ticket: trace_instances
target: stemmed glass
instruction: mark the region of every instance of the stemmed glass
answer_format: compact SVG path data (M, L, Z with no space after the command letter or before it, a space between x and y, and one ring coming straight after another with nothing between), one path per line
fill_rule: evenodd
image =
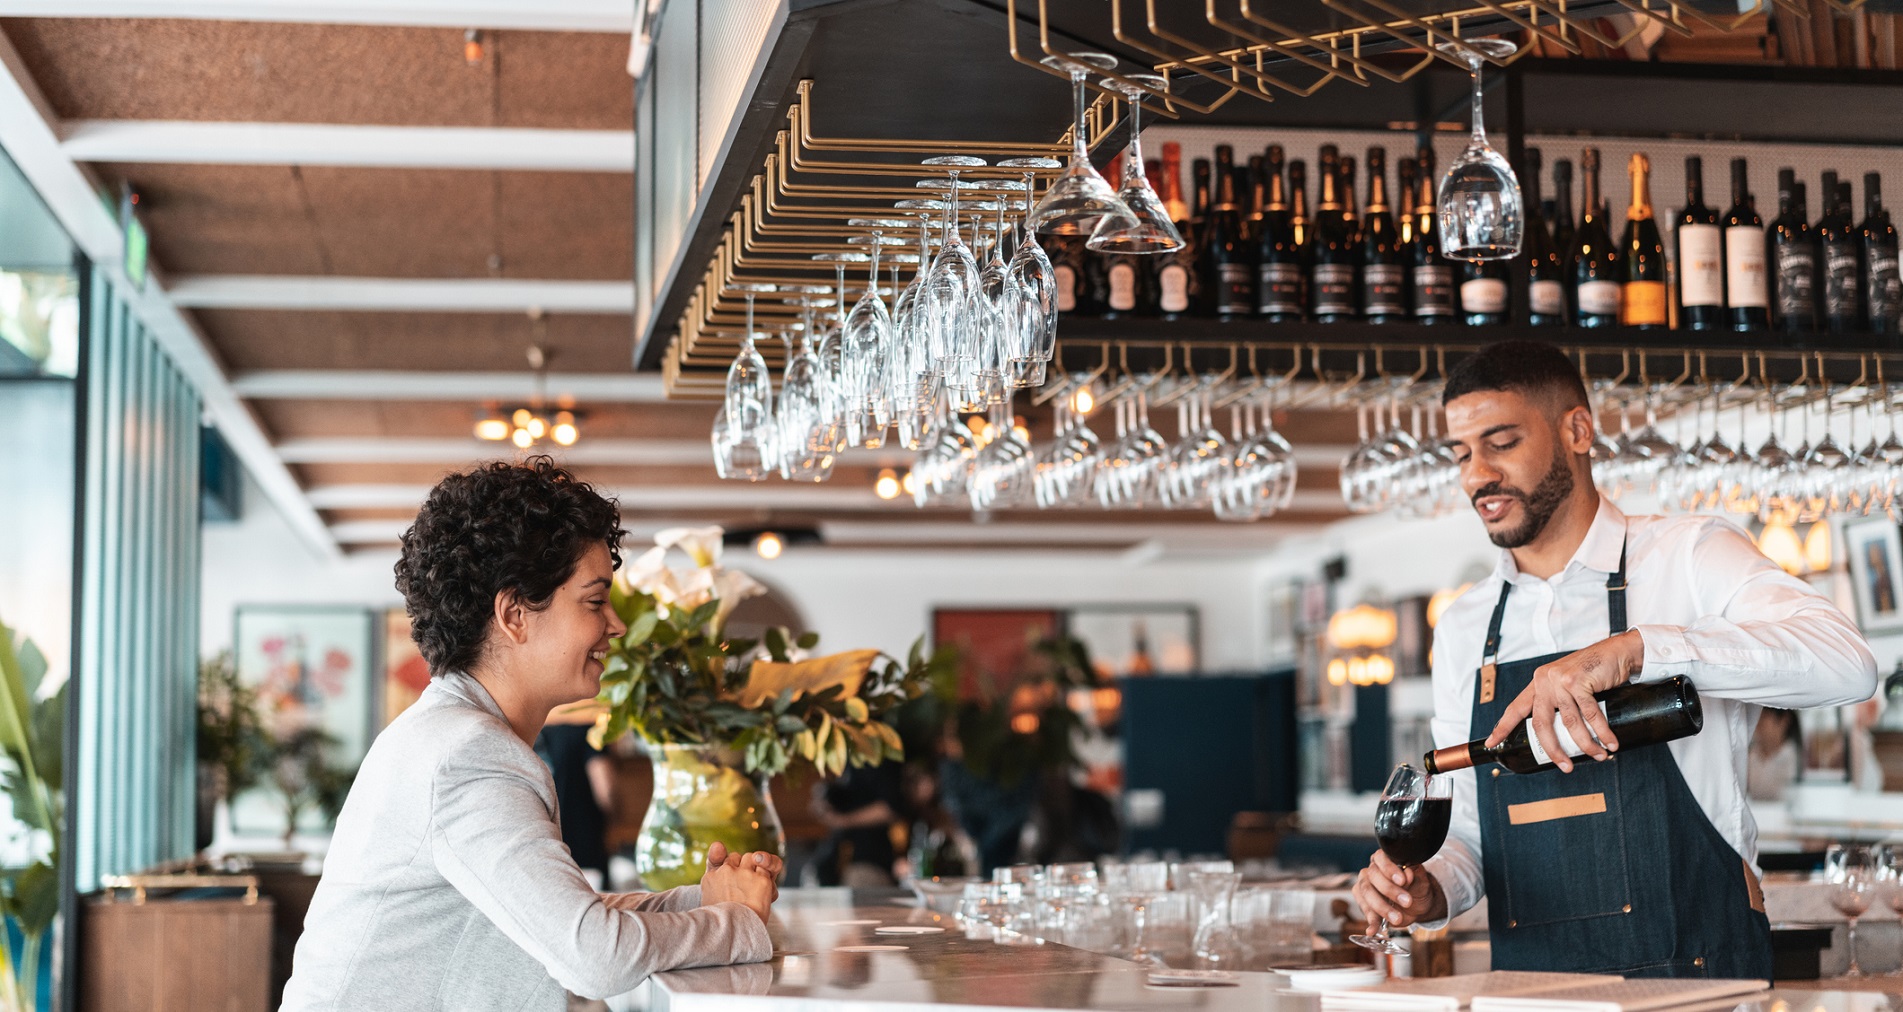
M904 245L904 239L886 234L887 230L905 228L909 222L896 219L850 219L849 226L870 229L869 235L850 237L847 243L867 247L869 272L866 291L847 315L844 337L850 383L848 393L855 405L865 416L862 424L868 436L864 445L875 448L882 443L883 428L890 422L891 401L884 391L886 359L895 342L892 318L878 291L881 248L886 245Z
M1851 978L1865 976L1857 961L1856 935L1858 918L1870 908L1877 886L1877 867L1872 847L1863 843L1831 844L1826 853L1825 880L1831 887L1830 898L1834 907L1847 918L1847 943L1850 964L1841 976Z
M959 237L958 190L970 187L957 179L961 168L983 166L985 161L976 157L952 155L925 159L923 163L948 169L944 203L943 235L939 251L933 258L918 303L929 340L931 363L945 389L952 395L955 408L975 410L983 404L972 404L975 362L967 340L975 322L971 318L974 297L980 285L980 270L971 252ZM921 182L921 187L940 185L935 180Z
M1111 232L1135 227L1140 223L1090 162L1085 142L1087 109L1085 83L1091 72L1113 70L1118 63L1114 57L1095 51L1045 57L1043 64L1066 71L1072 80L1074 116L1070 165L1027 216L1027 225L1039 233L1070 236L1089 235L1108 219Z
M1005 362L1012 387L1033 388L1044 385L1046 367L1054 352L1058 315L1055 269L1047 254L1036 241L1036 231L1020 222L1020 240L1007 268L1008 314L1004 321L1007 331ZM1051 158L1026 157L1001 160L999 167L1022 168L1027 202L1034 189L1036 169L1056 168L1060 163Z
M1880 847L1876 856L1878 877L1884 899L1894 912L1903 917L1903 845L1891 844ZM1902 964L1888 976L1903 976Z
M1086 244L1089 249L1105 253L1144 254L1171 252L1184 248L1185 242L1146 176L1140 140L1140 99L1145 93L1140 85L1147 85L1159 91L1167 87L1167 77L1151 74L1131 74L1126 80L1106 79L1100 82L1102 87L1126 95L1131 131L1129 148L1123 160L1122 177L1116 196L1133 216L1134 224L1125 224L1115 216L1107 216L1099 222Z
M1392 772L1377 807L1375 822L1375 835L1382 851L1400 868L1417 867L1438 852L1445 841L1451 818L1451 777L1431 776L1408 764L1401 764ZM1391 954L1404 954L1408 951L1390 938L1386 919L1382 918L1373 933L1352 936L1350 940L1363 947Z
M1450 164L1439 185L1437 204L1442 256L1455 261L1517 258L1521 251L1524 221L1521 189L1511 165L1489 145L1484 131L1481 67L1486 57L1500 59L1515 53L1519 47L1511 41L1489 38L1443 43L1436 48L1465 60L1472 75L1472 133L1468 146Z
M1163 959L1148 948L1146 935L1149 905L1168 888L1169 864L1160 862L1137 862L1105 867L1104 871L1110 891L1122 901L1131 905L1134 931L1127 958L1132 962L1155 967L1165 966Z
M814 344L815 310L830 290L824 286L801 286L798 290L803 320L788 330L788 355L778 403L777 426L782 442L781 475L789 480L819 482L829 481L836 453L831 441L828 413L831 396L826 377ZM792 351L790 334L794 331L801 335L798 353Z
M755 344L754 305L756 294L776 291L778 286L762 283L745 283L734 286L744 294L746 306L745 328L739 350L729 370L721 412L716 418L713 436L717 470L723 477L753 481L765 480L777 467L777 455L771 374Z

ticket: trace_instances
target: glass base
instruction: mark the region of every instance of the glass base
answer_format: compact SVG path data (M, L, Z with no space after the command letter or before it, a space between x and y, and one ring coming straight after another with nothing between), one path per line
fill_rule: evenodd
M1393 955L1405 955L1410 951L1388 937L1372 935L1355 935L1350 937L1350 941L1365 948Z

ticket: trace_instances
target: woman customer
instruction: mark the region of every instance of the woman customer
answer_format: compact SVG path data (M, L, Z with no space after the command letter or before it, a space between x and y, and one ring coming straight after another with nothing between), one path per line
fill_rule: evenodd
M395 579L433 679L421 698L377 737L341 813L295 958L282 1009L563 1010L567 991L596 999L627 991L653 972L675 968L767 960L772 948L765 926L781 866L772 854L731 855L716 844L701 884L656 894L602 894L591 888L561 840L552 778L530 745L553 708L597 695L609 641L626 630L607 600L622 535L616 506L543 456L518 464L494 463L440 481L404 536Z

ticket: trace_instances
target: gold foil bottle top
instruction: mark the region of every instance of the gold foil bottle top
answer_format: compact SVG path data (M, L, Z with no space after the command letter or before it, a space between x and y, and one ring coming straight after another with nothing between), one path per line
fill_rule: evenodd
M1434 750L1425 754L1423 759L1425 770L1430 774L1443 774L1472 767L1474 763L1467 743Z

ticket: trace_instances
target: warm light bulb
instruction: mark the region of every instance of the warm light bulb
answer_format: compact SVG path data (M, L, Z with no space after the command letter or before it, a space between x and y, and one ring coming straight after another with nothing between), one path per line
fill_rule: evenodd
M1377 654L1368 658L1368 670L1371 683L1384 685L1392 682L1395 675L1395 666L1393 661L1385 655Z
M511 422L517 428L526 428L529 422L533 417L533 413L525 408L518 408L511 414Z
M475 436L480 439L488 441L500 441L509 438L510 432L510 427L506 421L498 417L486 417L477 422L475 428Z
M540 439L547 435L548 427L546 420L538 415L533 415L525 426L532 439Z
M1021 713L1011 718L1010 726L1013 731L1022 735L1028 735L1036 733L1041 725L1041 721L1038 715L1034 713Z
M1329 662L1326 671L1326 677L1331 685L1340 686L1346 684L1348 677L1347 663L1341 658L1335 658Z
M1824 572L1830 569L1833 561L1830 525L1828 521L1820 520L1812 525L1804 540L1804 560L1812 572Z
M566 411L557 412L554 424L551 429L551 436L556 443L563 446L571 446L578 440L579 434L573 413Z
M901 486L904 493L908 495L912 495L916 493L916 484L913 472L909 469L902 477L901 482Z
M1078 389L1072 397L1072 407L1075 412L1081 415L1087 415L1094 410L1096 403L1091 387L1087 385Z
M893 469L887 468L880 471L876 480L874 490L876 495L883 500L892 500L897 498L901 491L901 485L896 473Z
M1453 602L1473 586L1470 581L1457 588L1439 590L1431 596L1427 606L1426 617L1430 629L1436 627L1442 615Z
M1774 521L1765 526L1759 540L1759 546L1764 555L1789 574L1796 575L1802 571L1804 563L1803 547L1792 528L1786 523Z
M512 441L514 445L521 449L527 449L531 447L535 439L526 428L515 428L512 434Z
M758 535L753 543L753 549L760 558L770 561L778 558L784 550L786 544L780 534L769 531Z

